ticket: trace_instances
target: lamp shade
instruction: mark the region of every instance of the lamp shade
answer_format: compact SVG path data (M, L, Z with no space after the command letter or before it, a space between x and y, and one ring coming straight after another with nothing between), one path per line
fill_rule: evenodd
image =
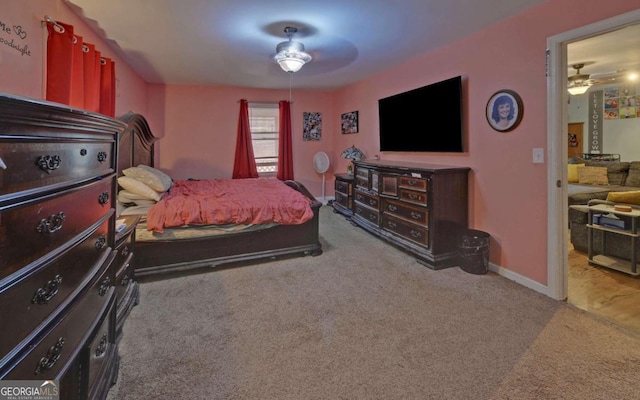
M364 158L364 156L363 152L359 149L352 145L352 146L342 151L341 156L342 158L359 160Z
M570 87L567 89L570 94L573 95L579 95L583 94L587 92L590 86L588 85L582 85L580 86L574 86Z
M281 69L285 71L285 72L294 73L300 70L305 63L302 59L294 57L282 57L277 60L278 64L280 65Z

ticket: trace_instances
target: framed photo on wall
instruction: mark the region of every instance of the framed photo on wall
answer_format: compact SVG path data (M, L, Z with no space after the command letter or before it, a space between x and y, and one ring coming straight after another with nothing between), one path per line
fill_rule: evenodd
M345 113L341 115L341 130L342 134L358 133L358 111L354 111L352 112Z
M492 95L487 103L486 110L486 117L489 124L494 130L502 132L507 132L516 128L521 121L523 114L523 106L521 98L515 91L504 89L498 91Z
M303 141L317 141L321 140L322 134L322 114L318 112L303 112Z

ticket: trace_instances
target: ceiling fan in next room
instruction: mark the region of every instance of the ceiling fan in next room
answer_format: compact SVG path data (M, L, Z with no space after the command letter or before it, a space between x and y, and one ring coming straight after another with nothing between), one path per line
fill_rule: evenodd
M572 95L577 95L584 94L592 86L600 84L609 84L613 83L618 79L624 76L625 74L624 70L619 70L611 72L594 74L584 74L579 71L585 66L585 63L581 63L577 64L573 64L572 67L575 71L575 74L568 77L567 91Z

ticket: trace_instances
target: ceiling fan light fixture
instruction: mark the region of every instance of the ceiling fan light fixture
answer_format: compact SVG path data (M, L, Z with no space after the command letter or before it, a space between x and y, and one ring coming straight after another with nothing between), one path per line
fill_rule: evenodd
M590 86L591 85L575 85L577 86L572 86L567 89L570 94L573 95L579 95L583 94L587 92Z
M300 70L304 65L312 60L312 56L305 52L304 44L292 40L293 34L297 32L297 28L291 27L286 27L284 30L285 34L288 36L289 40L278 44L276 48L276 54L273 59L276 63L277 62L284 71L290 73L294 73Z

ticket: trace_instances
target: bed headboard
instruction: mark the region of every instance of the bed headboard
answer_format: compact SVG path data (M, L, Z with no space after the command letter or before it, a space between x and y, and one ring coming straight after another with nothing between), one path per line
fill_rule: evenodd
M121 176L124 169L142 164L150 166L154 166L154 143L159 139L152 134L146 119L140 114L132 113L128 113L118 118L127 124L127 128L119 135L118 160L118 176Z

